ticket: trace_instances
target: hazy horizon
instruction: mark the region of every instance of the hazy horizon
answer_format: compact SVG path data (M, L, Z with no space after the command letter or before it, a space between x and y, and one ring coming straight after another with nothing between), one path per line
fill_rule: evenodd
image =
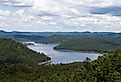
M26 30L10 30L0 29L0 31L11 32L93 32L91 33L96 32L109 32L120 33L121 31L90 31L86 30L82 31L38 31Z

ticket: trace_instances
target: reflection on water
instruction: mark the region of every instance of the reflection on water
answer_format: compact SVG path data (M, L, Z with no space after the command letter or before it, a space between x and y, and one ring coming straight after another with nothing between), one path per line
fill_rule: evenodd
M59 45L57 44L41 44L33 43L36 45L28 45L28 49L29 48L35 51L42 53L42 52L46 54L47 56L51 57L51 60L53 64L62 63L70 63L78 61L82 61L87 57L91 58L93 60L97 58L100 54L92 53L85 53L73 51L65 51L67 52L63 51L57 51L53 49L53 47Z

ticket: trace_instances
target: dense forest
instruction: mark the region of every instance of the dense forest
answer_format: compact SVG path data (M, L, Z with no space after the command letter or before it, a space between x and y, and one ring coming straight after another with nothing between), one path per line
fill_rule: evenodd
M43 62L49 60L51 59L48 57L43 53L41 53L41 54L31 50L27 48L27 46L22 44L22 43L14 41L14 40L6 38L0 38L0 63L5 64L3 63L12 64L20 63L23 64L37 64L41 62Z
M42 65L38 66L38 65L13 64L1 64L0 67L0 82L121 82L121 50L117 50L112 54L104 54L103 56L99 56L97 60L91 61L90 58L87 58L83 61L85 62L77 62L69 64L65 64L51 65Z

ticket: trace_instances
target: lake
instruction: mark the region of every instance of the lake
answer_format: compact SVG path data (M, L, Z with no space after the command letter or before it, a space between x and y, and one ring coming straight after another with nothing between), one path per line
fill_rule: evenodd
M77 62L85 60L86 57L92 58L90 59L93 60L97 58L100 54L94 53L85 53L74 51L57 51L52 48L56 46L59 44L42 44L34 43L34 45L28 45L28 48L33 49L31 50L36 51L42 53L42 52L46 54L47 56L51 57L51 60L52 64L67 63Z

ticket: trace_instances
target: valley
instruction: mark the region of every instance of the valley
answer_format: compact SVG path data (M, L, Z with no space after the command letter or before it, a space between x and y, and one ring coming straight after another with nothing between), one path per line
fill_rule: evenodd
M0 82L15 82L13 81L22 82L120 82L121 80L121 54L120 41L121 37L120 33L79 33L79 36L74 33L59 33L59 35L55 35L55 33L52 33L51 36L36 35L36 33L33 34L35 35L26 35L26 33L20 33L20 35L11 33L7 35L5 31L0 37Z

